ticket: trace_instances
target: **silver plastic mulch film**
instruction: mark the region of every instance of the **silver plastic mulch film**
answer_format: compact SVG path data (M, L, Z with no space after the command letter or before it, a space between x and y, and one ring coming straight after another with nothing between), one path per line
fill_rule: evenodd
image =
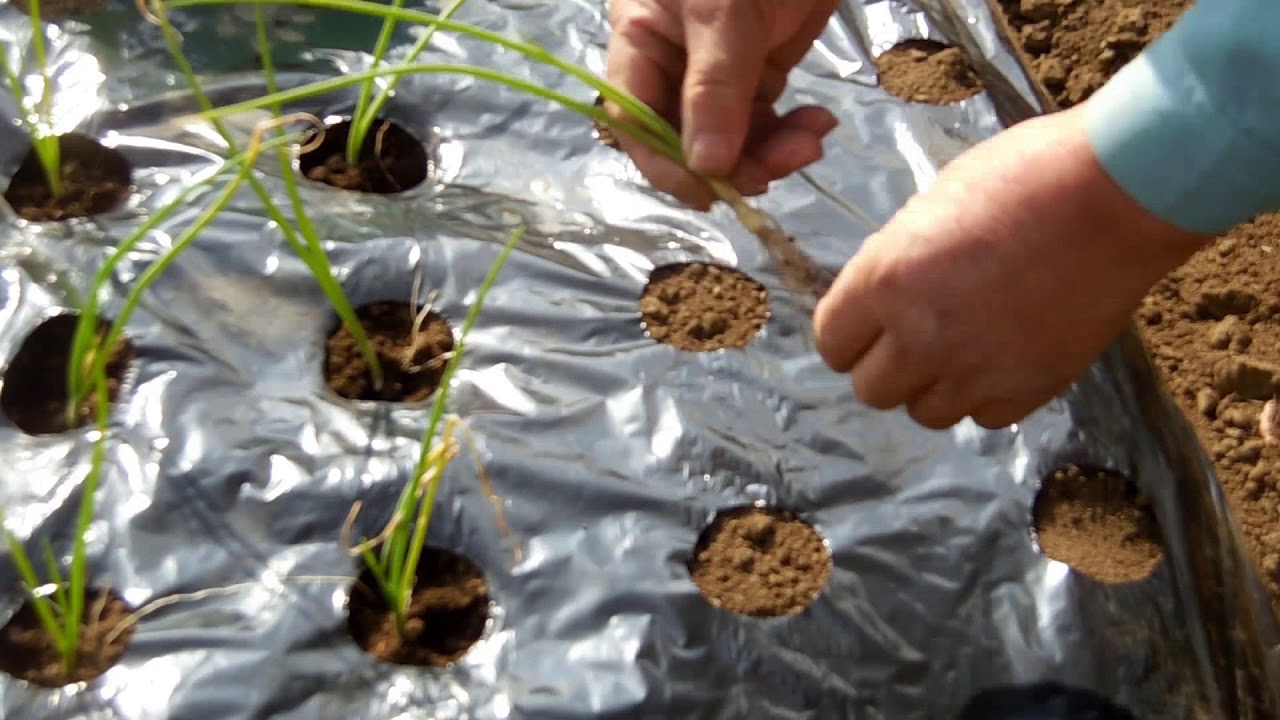
M487 300L454 391L451 409L467 419L511 534L503 533L468 452L450 466L429 541L464 553L483 568L495 603L484 638L449 670L386 666L358 650L345 632L345 594L359 567L339 548L339 531L354 501L364 500L364 532L386 515L414 462L425 409L345 403L322 385L323 340L334 321L323 296L247 190L158 281L128 328L138 356L117 412L90 547L96 584L114 586L134 608L174 600L142 618L123 662L89 685L54 692L0 677L0 709L6 718L722 718L982 718L1017 689L1046 680L1097 693L1145 718L1266 717L1278 677L1267 656L1280 642L1205 462L1131 338L1117 345L1067 394L1015 427L991 432L966 422L947 432L925 432L901 413L872 412L856 403L846 379L827 372L812 347L807 300L785 292L760 245L725 210L691 213L649 189L623 156L599 144L580 116L478 80L433 75L405 80L387 113L427 142L434 159L430 181L398 197L365 197L308 185L305 196L354 303L436 293L436 308L458 326L505 235L521 222L530 229ZM1041 105L983 3L931 1L923 12L901 2L846 3L798 72L783 104L821 102L842 118L822 163L774 188L760 203L831 269L957 153ZM195 108L153 28L123 1L88 23L62 21L48 28L56 64L58 129L92 133L133 161L136 189L127 207L109 218L41 228L7 217L0 235L0 358L9 358L41 319L72 308L100 262L136 222L219 162L222 148L205 126L176 120ZM787 507L809 519L830 544L835 566L823 593L804 614L766 621L715 610L699 595L683 563L716 510L756 502ZM1030 507L1042 476L1066 461L1130 472L1154 497L1169 549L1156 576L1133 587L1106 588L1040 556L1029 537ZM635 303L654 265L694 258L735 265L769 286L772 314L761 336L744 350L689 354L645 338ZM6 421L0 428L0 500L19 536L66 542L91 445L88 431L28 438ZM871 56L913 36L952 41L974 55L991 91L948 108L905 103L878 89ZM278 58L289 86L366 67L379 22L342 13L271 7ZM583 0L474 1L459 17L504 33L524 35L601 73L607 29L603 6ZM263 93L247 7L173 13L190 57L218 104ZM595 93L518 56L438 34L430 57L509 69L591 102ZM200 210L195 204L168 220L115 275L106 312L116 310L127 286ZM0 34L11 55L29 46L26 16L0 6ZM27 147L21 132L6 122L0 140L8 173ZM0 563L3 620L21 603L11 563ZM293 108L331 117L350 112L351 92ZM265 182L280 193L275 162L262 162ZM231 123L242 140L261 115ZM416 35L403 27L393 48L403 51Z

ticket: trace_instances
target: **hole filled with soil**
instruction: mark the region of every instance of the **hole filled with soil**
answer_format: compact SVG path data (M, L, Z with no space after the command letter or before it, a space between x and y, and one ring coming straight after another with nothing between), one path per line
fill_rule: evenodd
M702 595L714 606L741 614L760 617L773 617L800 613L817 597L829 578L832 562L829 550L820 535L806 522L791 512L751 507L721 511L700 537L689 566L693 579Z
M67 421L66 410L68 402L66 376L70 353L78 319L75 313L64 313L44 321L28 335L11 360L3 376L3 384L0 388L0 411L21 430L30 435L56 434L73 428ZM113 350L106 366L109 403L117 400L126 373L134 357L133 346L123 335ZM96 414L96 395L90 392L77 409L77 428L90 423ZM99 322L99 339L110 329L110 323L104 319Z
M490 600L488 586L480 569L466 557L445 549L427 547L423 550L403 634L397 630L394 617L377 586L371 572L366 569L352 589L348 605L348 632L364 651L384 661L405 665L444 667L461 658L482 636L488 620Z
M86 592L84 617L80 627L77 660L74 671L69 675L64 672L60 654L41 624L30 603L24 603L6 625L0 629L0 670L14 677L45 687L56 688L69 684L89 681L103 674L118 662L126 650L134 632L132 624L116 631L131 615L130 609L115 593L88 588Z
M1108 471L1069 466L1056 471L1046 478L1036 498L1033 511L1036 538L1044 555L1099 581L1112 584L1135 582L1147 578L1155 571L1163 556L1158 526L1152 508L1131 479Z
M119 151L106 147L92 137L76 133L60 135L60 159L62 192L55 196L39 158L33 147L27 152L4 194L4 199L21 218L34 222L56 222L105 214L115 211L127 201L132 188L132 168L127 158Z
M344 121L310 133L303 142L299 162L300 172L310 180L342 189L377 194L393 194L408 190L424 182L429 174L429 160L424 145L407 130L393 122L380 119L375 122L363 141L358 163L353 167L347 160L346 151L351 122Z
M655 340L684 350L697 352L744 347L755 339L769 318L769 301L767 292L763 285L736 269L700 262L689 262L661 266L653 270L638 303L645 332Z
M355 312L378 357L384 379L382 388L375 388L369 367L354 338L344 325L339 323L328 339L325 366L325 377L328 387L342 397L353 400L402 402L420 402L426 400L438 387L443 375L449 354L454 348L453 330L448 321L437 312L397 301L381 301L358 307Z
M608 126L601 122L593 118L592 123L597 139L605 146L614 149L619 149L620 145L616 136ZM605 104L604 96L597 95L594 105L598 108L603 109Z
M977 75L960 49L934 41L914 39L899 43L884 52L875 59L881 87L894 96L913 102L943 105L959 102L979 93L984 89Z

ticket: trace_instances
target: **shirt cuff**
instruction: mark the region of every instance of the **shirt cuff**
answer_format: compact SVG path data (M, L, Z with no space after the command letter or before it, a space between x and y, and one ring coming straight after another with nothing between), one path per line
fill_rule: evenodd
M1188 55L1185 44L1196 29L1185 19L1123 68L1086 102L1085 121L1089 141L1102 167L1131 197L1153 214L1182 229L1202 233L1218 234L1261 213L1280 209L1280 152L1217 107L1212 90L1231 93L1234 88L1209 88Z

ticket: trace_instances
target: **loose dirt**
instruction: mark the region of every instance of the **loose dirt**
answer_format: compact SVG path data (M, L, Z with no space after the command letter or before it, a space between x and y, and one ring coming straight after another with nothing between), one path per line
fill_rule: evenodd
M21 218L34 222L55 222L106 214L114 211L125 203L131 191L133 170L126 157L118 151L104 146L95 139L84 135L71 133L61 136L60 157L62 192L55 197L38 156L33 149L26 154L4 194L4 199Z
M63 672L60 655L29 603L23 605L0 631L0 671L40 686L55 688L69 684L88 681L100 676L116 664L125 652L135 631L131 625L106 641L129 616L131 611L119 597L112 593L89 588L86 592L85 617L80 630L76 668L70 676Z
M10 361L3 375L3 384L0 388L0 411L23 432L32 435L56 434L71 429L66 417L67 399L66 375L70 351L78 319L74 313L64 313L44 321L29 334ZM134 350L127 338L122 337L107 362L108 401L114 403L118 397L127 370L134 357ZM78 428L90 423L96 414L96 397L91 393L78 407ZM100 332L105 333L110 327L109 321L100 322Z
M1259 433L1262 410L1274 393L1276 367L1280 362L1280 215L1263 215L1228 232L1155 287L1138 313L1143 338L1162 370L1175 399L1215 461L1216 472L1271 595L1274 607L1280 612L1280 446L1266 443ZM1084 100L1152 40L1167 30L1192 3L1187 0L1000 0L1012 25L1016 28L1042 82L1064 108Z
M713 605L740 614L762 617L791 615L802 611L817 597L829 578L832 563L829 551L820 535L807 523L790 513L751 507L722 511L700 537L689 569L702 595Z
M351 400L371 400L414 403L426 400L438 387L444 373L447 355L454 347L453 331L448 321L434 310L428 312L419 324L410 303L384 301L369 304L356 309L356 315L376 353L384 376L381 389L375 389L370 369L353 336L340 322L328 339L325 366L326 384L338 395Z
M347 161L346 150L351 124L347 121L328 126L322 133L318 129L307 136L302 143L304 149L299 158L299 170L310 180L342 189L377 194L393 194L408 190L424 182L429 174L429 162L425 148L413 135L399 125L389 121L381 120L375 122L362 143L359 162L353 167Z
M875 58L881 87L895 96L908 101L943 105L959 102L981 92L983 88L975 72L960 50L934 41L916 39L904 41L890 48Z
M757 336L769 317L768 295L764 286L738 270L706 263L694 262L660 266L653 271L638 303L645 332L655 340L685 350L698 352L746 346Z
M396 630L394 616L387 606L370 573L366 571L352 589L348 609L348 630L359 646L368 653L384 661L406 665L444 667L461 658L482 636L488 620L490 599L487 584L480 569L465 557L447 550L425 547L419 565L419 582L414 589L403 635Z
M1034 505L1033 515L1037 541L1046 556L1071 566L1076 570L1104 583L1128 583L1142 580L1153 574L1163 557L1158 526L1149 502L1141 497L1136 483L1125 477L1103 471L1089 471L1073 466L1059 470L1045 479Z

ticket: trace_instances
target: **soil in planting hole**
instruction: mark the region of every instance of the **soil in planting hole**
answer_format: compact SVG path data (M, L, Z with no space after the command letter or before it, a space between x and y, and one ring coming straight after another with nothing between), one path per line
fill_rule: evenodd
M764 286L738 270L708 263L691 262L660 266L653 271L638 303L643 325L648 335L655 340L688 351L708 351L747 346L759 333L769 318L769 299Z
M4 194L4 198L20 217L32 222L57 222L109 213L121 207L129 196L132 184L132 170L128 159L119 151L106 147L93 138L82 134L71 133L60 136L62 193L55 197L48 182L46 173L34 149L28 150Z
M419 324L416 314L423 310L405 302L385 301L368 304L356 309L356 314L378 357L385 378L381 390L375 388L369 367L354 338L341 322L328 339L325 369L326 382L333 391L346 399L413 403L426 400L437 388L442 378L449 353L454 349L453 331L447 320L433 310L427 312Z
M480 569L466 557L445 549L426 547L423 551L418 571L419 580L413 592L403 634L396 629L394 617L377 588L371 573L366 570L352 589L348 607L348 630L359 646L368 653L384 661L405 665L444 667L462 657L482 636L489 617L489 588Z
M799 613L817 597L829 578L832 563L830 553L821 536L806 522L786 511L748 507L722 511L699 538L689 568L699 591L712 605L740 614L761 617L783 616Z
M130 625L117 632L117 628L127 621L131 612L123 600L113 593L87 588L84 618L81 625L76 666L70 675L64 672L59 652L42 625L29 602L23 605L0 631L0 670L12 676L41 686L55 688L74 683L89 681L103 674L119 661L133 636L134 627Z
M935 41L914 39L903 41L888 49L875 59L881 87L892 95L913 102L943 105L962 101L982 91L983 87L974 70L960 50Z
M1154 287L1137 313L1141 333L1173 396L1214 461L1216 474L1271 598L1273 607L1280 614L1280 441L1274 440L1277 404L1271 404L1270 384L1280 393L1280 261L1280 214L1265 214L1229 230ZM1008 20L1015 29L1039 79L1064 108L1088 98L1144 46L1162 35L1191 4L1191 0L1079 0L1061 4L1048 0L1000 0Z
M3 384L0 388L0 410L22 431L31 435L55 434L71 429L66 417L67 397L66 372L78 318L75 313L64 313L44 321L28 335L4 371ZM126 372L134 357L134 350L127 338L122 336L106 365L109 402L116 402ZM88 424L96 415L96 396L91 392L78 407L78 427ZM111 328L108 321L100 320L100 333L104 334Z
M300 170L308 179L342 189L377 194L392 194L409 190L425 181L429 171L429 162L425 148L419 140L397 123L380 119L374 123L362 144L359 162L354 167L347 162L346 151L351 124L348 120L324 128L322 139L317 140L318 130L310 134L302 144L304 149L299 160Z
M1000 6L1031 62L1032 70L1061 107L1066 108L1082 102L1100 88L1117 71L1140 53L1147 44L1163 33L1190 4L1190 0L1079 0L1072 2L1057 0L1000 0Z
M1127 583L1143 580L1153 573L1163 557L1158 525L1150 505L1141 495L1135 481L1112 472L1069 466L1055 472L1046 479L1037 496L1033 510L1034 526L1039 544L1045 556L1064 563L1084 574L1105 583Z

